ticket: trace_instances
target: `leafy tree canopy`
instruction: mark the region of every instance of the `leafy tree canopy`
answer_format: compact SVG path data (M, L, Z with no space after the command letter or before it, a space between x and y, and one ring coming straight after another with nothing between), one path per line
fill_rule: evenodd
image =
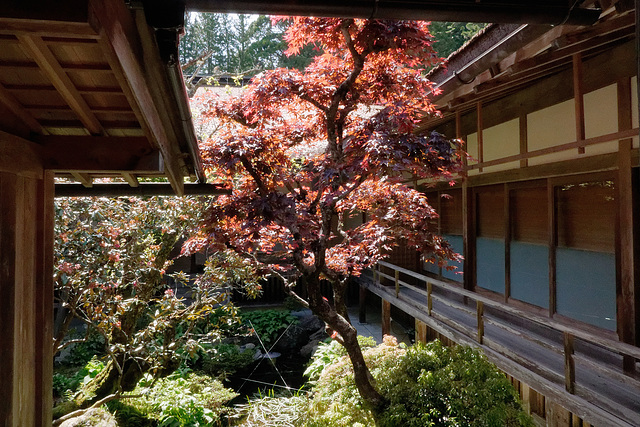
M423 194L411 187L408 181L450 179L459 167L462 154L458 140L449 140L440 134L420 135L413 132L423 116L438 114L427 98L433 88L422 72L440 59L432 47L433 40L426 22L339 19L293 18L286 32L287 54L297 54L311 42L322 52L303 70L280 68L258 74L237 98L198 100L206 107L203 115L218 123L218 130L203 142L202 150L208 169L234 189L232 195L221 198L207 210L204 227L185 247L193 252L207 246L220 250L230 250L281 277L291 293L297 281L307 285L308 299L299 301L307 305L335 331L335 337L345 345L355 369L355 381L362 396L374 407L384 406L384 399L373 386L357 340L356 330L349 323L344 298L347 281L386 256L401 239L434 262L443 263L448 259L459 259L445 239L436 234L432 224L436 214ZM322 297L319 280L328 280L333 286L333 303ZM349 220L364 212L366 216L360 225Z

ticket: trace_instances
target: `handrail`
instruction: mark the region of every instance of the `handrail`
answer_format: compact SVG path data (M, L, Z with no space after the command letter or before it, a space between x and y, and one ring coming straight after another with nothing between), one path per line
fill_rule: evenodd
M483 306L495 308L499 310L537 323L556 330L564 334L570 334L575 337L593 344L596 344L608 350L614 350L620 354L630 356L640 360L640 348L626 343L596 336L582 330L533 313L528 312L502 303L468 290L453 286L447 283L384 261L379 261L378 265L388 268L433 285L437 287L456 294L460 296L469 298L477 302L481 302ZM412 285L402 282L403 286L419 289ZM383 273L377 271L377 274L388 276Z

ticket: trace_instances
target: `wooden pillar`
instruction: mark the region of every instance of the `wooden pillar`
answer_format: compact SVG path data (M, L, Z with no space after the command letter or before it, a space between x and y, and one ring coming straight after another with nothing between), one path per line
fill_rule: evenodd
M359 322L364 324L365 322L366 324L366 298L367 290L364 286L360 286L359 289Z
M427 324L417 319L415 319L415 342L418 343L416 342L426 343L427 341Z
M619 140L618 159L617 193L618 198L617 233L618 274L617 311L617 330L621 341L634 345L638 343L637 306L638 294L637 296L638 281L636 277L636 239L634 235L634 220L637 200L633 200L635 191L631 159L632 145L632 139ZM618 131L632 129L632 122L631 83L629 77L618 81ZM635 372L635 359L625 356L623 363L625 372Z
M389 301L382 299L382 311L381 322L382 336L391 334L391 305Z
M0 323L2 330L0 341L0 426L47 426L51 424L53 355L52 350L53 303L53 174L43 171L38 159L37 148L30 143L0 132Z

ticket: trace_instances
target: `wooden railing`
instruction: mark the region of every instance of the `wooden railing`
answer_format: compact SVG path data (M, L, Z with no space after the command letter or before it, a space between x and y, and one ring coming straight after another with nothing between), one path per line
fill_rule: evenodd
M395 286L393 294L402 300L404 288L422 295L421 302L414 299L409 303L421 306L426 316L436 319L470 339L508 357L526 360L526 355L516 355L518 349L509 349L496 342L485 337L486 326L491 325L519 338L523 338L549 351L562 354L564 361L564 375L550 373L556 384L564 384L565 391L572 394L576 393L576 363L589 370L624 386L630 387L629 391L633 393L640 390L640 383L635 372L623 372L622 368L608 363L601 363L597 360L575 351L576 340L596 346L605 353L616 354L625 358L632 358L634 368L640 359L640 348L618 341L594 334L576 327L500 302L474 292L386 262L380 262L373 270L374 286ZM475 329L448 320L445 313L438 313L434 308L434 301L443 309L447 307L466 314L469 319L475 318ZM541 329L549 329L563 339L555 343L551 339L532 332L535 328L520 327L512 325L506 320L504 315L526 320ZM596 400L605 400L615 407L615 402L608 396L603 396L599 391L591 392ZM640 414L630 410L625 418L640 419ZM487 316L487 309L494 315ZM583 389L583 394L589 394Z

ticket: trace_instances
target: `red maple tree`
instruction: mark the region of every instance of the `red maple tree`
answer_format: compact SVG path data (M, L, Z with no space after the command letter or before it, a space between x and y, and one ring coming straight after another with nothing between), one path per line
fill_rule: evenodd
M413 132L421 117L437 113L427 97L433 87L424 75L424 68L440 61L431 46L433 41L426 22L314 18L293 18L286 37L292 55L311 42L322 52L306 70L277 69L257 75L239 97L221 100L205 98L204 115L217 123L218 129L202 145L206 166L234 189L232 195L219 198L209 209L204 227L187 245L186 250L196 250L205 245L236 252L263 269L281 277L287 289L326 323L346 348L354 367L355 381L362 397L374 408L382 408L385 400L374 387L357 341L357 331L350 323L344 298L348 280L387 256L400 239L434 262L460 258L434 230L433 220L437 215L424 195L409 184L412 180L448 180L459 168L462 153L459 142L435 133L420 135ZM332 283L333 303L323 297L320 288L321 279ZM296 296L293 287L302 282L306 288L307 298ZM366 213L361 223L347 227L351 217Z

